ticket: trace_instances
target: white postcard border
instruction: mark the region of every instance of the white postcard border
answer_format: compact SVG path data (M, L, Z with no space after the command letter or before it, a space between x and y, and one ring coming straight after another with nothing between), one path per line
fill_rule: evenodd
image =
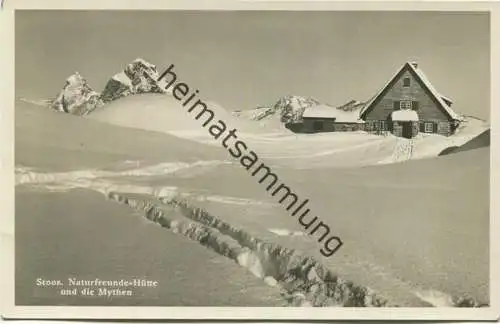
M500 191L499 184L500 177L496 166L500 165L499 134L495 126L491 128L490 209L490 307L482 308L330 308L196 307L92 307L14 306L14 149L13 145L14 131L13 123L14 117L14 10L31 9L130 10L181 9L192 10L391 10L491 11L491 124L500 123L500 113L493 108L500 106L500 42L500 3L474 2L381 2L369 1L365 2L249 1L174 1L136 0L132 1L104 0L92 3L83 1L63 0L4 0L3 8L0 12L0 31L2 46L0 53L0 100L1 104L0 115L1 161L0 165L1 205L3 210L0 216L0 248L3 258L8 260L0 270L2 280L0 285L2 306L1 312L4 317L24 319L35 318L69 319L112 318L145 319L254 319L293 320L369 319L373 320L390 319L407 320L411 319L428 320L492 320L500 317L500 283L498 279L500 260L500 224L498 218L499 203L494 199Z

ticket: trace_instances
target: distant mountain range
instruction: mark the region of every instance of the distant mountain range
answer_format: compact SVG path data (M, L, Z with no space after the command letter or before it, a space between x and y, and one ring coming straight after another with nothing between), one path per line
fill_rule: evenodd
M302 122L302 116L305 110L321 105L344 111L345 112L358 112L366 103L355 100L351 100L345 104L336 107L323 104L315 98L289 95L279 99L276 103L270 106L261 106L254 109L237 111L233 112L234 116L246 118L251 120L260 121L273 118L279 118L282 123L287 124L299 123Z
M124 70L114 75L109 79L102 92L95 91L88 83L86 79L77 72L68 77L63 87L54 99L44 100L32 100L21 97L21 100L41 106L47 106L58 111L82 116L88 114L107 103L126 96L143 93L171 93L170 89L165 91L165 80L157 81L159 74L156 66L141 58L138 58L126 66ZM301 123L304 110L322 104L317 100L311 97L288 95L278 99L275 103L269 106L260 106L254 109L232 112L233 116L256 121L263 121L271 119L279 119L280 123L285 124ZM349 112L359 111L366 103L352 100L345 104L331 109L338 109Z
M157 81L159 76L156 66L141 58L137 58L125 67L123 71L118 72L109 79L102 92L94 91L85 78L76 72L68 77L63 87L53 100L32 100L21 97L21 100L41 106L46 106L59 111L77 115L86 115L109 102L134 94L147 93L171 93L170 89L165 91L166 80ZM232 115L243 119L261 122L271 121L277 124L288 125L302 122L302 117L305 110L319 106L340 110L344 112L356 114L365 106L367 102L351 100L341 106L334 106L322 103L316 98L293 95L287 95L278 99L274 104L257 107L253 109L234 111Z

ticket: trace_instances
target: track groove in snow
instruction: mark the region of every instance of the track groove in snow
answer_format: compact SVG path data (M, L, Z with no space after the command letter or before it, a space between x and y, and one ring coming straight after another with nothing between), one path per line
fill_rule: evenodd
M269 231L279 236L300 236L307 235L303 232L299 231L293 231L286 229L276 228L272 228L274 229L269 229Z
M101 193L110 199L124 203L145 213L145 217L179 234L194 240L224 256L230 258L270 285L278 285L283 289L285 297L290 306L391 306L388 301L367 287L357 286L353 283L339 278L324 266L313 259L299 254L295 251L278 245L265 242L223 221L201 209L189 205L180 199L193 196L195 200L234 204L263 204L258 201L233 197L200 195L184 192L176 187L152 187L129 184L113 183L109 177L128 175L145 176L170 173L198 166L217 165L222 161L201 161L194 163L168 163L122 171L84 170L56 173L40 173L29 167L23 166L16 167L16 185L27 185L45 190L65 191L75 188L87 188ZM455 306L476 307L481 305L469 297L453 297L435 290L416 290L415 295L430 306ZM160 208L166 206L173 211L177 209L185 220L172 219ZM286 229L268 229L276 235L300 235ZM149 195L154 197L141 199L129 198L131 194ZM160 203L153 203L156 198ZM109 179L99 179L105 176Z
M109 199L125 204L137 210L143 211L146 218L190 239L194 240L224 256L233 260L267 283L273 285L279 285L283 290L283 294L290 306L327 306L376 307L389 306L386 300L367 287L358 286L351 282L339 278L324 266L310 257L302 256L294 250L266 242L254 237L242 230L236 228L201 209L189 205L185 202L171 197L158 197L163 206L151 200L131 197L124 193L111 192L108 196ZM182 215L193 222L185 221L169 218L169 212L165 211L164 206L176 210Z

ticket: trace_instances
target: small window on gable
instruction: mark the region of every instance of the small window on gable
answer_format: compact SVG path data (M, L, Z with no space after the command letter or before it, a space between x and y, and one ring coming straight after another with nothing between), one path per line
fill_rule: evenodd
M405 77L403 80L403 86L406 87L410 87L410 79L409 77Z
M400 101L400 109L404 110L405 109L412 109L412 101L404 100L405 101Z

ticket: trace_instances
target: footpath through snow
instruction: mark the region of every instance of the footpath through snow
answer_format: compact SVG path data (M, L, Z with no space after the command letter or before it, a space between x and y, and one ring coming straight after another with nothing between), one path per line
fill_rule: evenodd
M414 139L398 138L392 154L391 156L386 159L380 161L379 164L397 163L407 161L412 159L414 147Z
M75 188L84 188L98 191L110 200L125 204L144 213L144 217L178 234L193 240L222 255L233 260L269 285L278 286L282 289L284 298L290 306L344 306L367 307L399 306L379 293L339 277L324 265L313 258L302 254L293 249L265 241L240 228L228 223L200 208L189 203L184 199L193 194L183 192L176 187L154 187L114 182L112 177L129 176L139 176L158 174L164 175L182 169L193 169L209 165L215 165L221 161L201 162L190 164L164 164L121 171L83 170L55 173L40 173L26 167L16 167L16 185L28 185L51 191L65 191ZM471 298L453 297L440 292L416 291L416 295L425 306L459 306L474 307L480 305ZM208 200L238 204L262 204L262 202L249 199L204 195L194 195L195 200ZM302 236L288 229L274 229L267 230L278 235Z

